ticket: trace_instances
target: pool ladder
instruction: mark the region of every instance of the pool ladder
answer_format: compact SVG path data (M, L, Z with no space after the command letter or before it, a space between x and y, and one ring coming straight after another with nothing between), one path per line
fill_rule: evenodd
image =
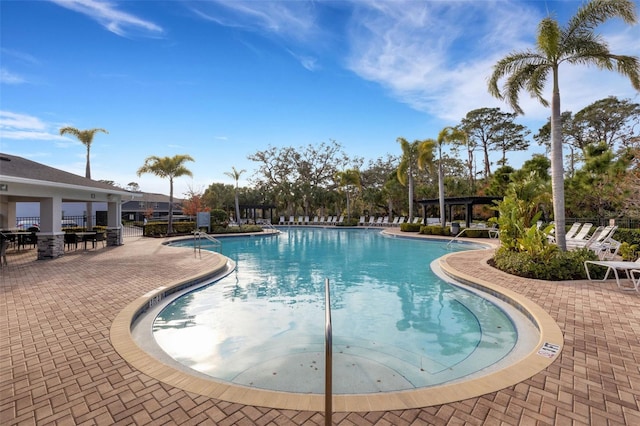
M205 239L213 243L217 247L219 252L222 245L222 243L218 240L204 232L198 231L194 231L194 252L199 254L201 249L202 243L202 239Z
M332 324L331 317L330 294L329 280L328 277L325 281L325 425L328 426L332 425Z

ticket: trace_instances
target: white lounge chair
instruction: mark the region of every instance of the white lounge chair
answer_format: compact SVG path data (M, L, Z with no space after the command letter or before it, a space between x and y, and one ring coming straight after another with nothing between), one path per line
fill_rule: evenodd
M359 227L360 226L362 226L366 225L366 223L365 216L360 216L360 218L358 222Z
M341 215L335 224L337 225L338 224L342 224L344 221L344 216Z
M288 225L289 223L289 225L293 225L295 222L295 218L294 216L290 216L289 219Z
M405 218L406 217L402 216L399 218L398 225L399 226L404 223L405 223Z
M635 269L630 271L630 275L636 292L640 293L640 269Z
M369 226L374 226L376 222L376 218L373 216L371 216L368 223Z
M617 285L621 289L629 289L621 286L620 277L617 271L621 271L625 272L626 278L630 280L634 285L634 287L637 291L637 282L631 274L631 271L635 271L640 269L640 257L634 261L585 261L584 264L587 277L591 282L592 279L589 270L589 265L593 265L602 266L607 268L603 281L607 279L613 270Z
M297 223L298 225L302 225L304 223L304 219L303 216L299 216L298 219Z
M618 227L613 225L604 228L601 233L588 244L587 247L596 253L600 260L612 260L617 253L621 243L612 238Z
M376 226L382 226L382 223L384 218L381 215L376 221Z
M317 224L319 219L318 220L318 216L314 216L312 224L315 224L313 225Z
M580 229L582 225L580 222L575 222L571 227L565 234L565 238L568 239L574 238Z
M285 218L284 216L280 216L279 223L277 224L282 225L286 224L285 223Z
M395 217L392 223L390 224L393 226L398 226L398 222L400 218L401 217Z
M413 221L413 224L421 224L423 223L423 219L420 217L415 217Z
M568 248L584 247L589 239L588 235L590 231L593 226L591 223L585 223L576 234L574 237L566 239L566 244Z
M309 223L309 216L305 216L304 219L304 220L303 224L308 225Z
M383 220L381 225L384 226L388 226L389 224L389 216L385 216L383 219Z

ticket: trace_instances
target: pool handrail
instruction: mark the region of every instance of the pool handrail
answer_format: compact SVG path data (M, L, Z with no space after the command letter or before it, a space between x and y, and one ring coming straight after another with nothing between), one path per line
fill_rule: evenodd
M329 280L328 277L325 281L325 426L332 426L332 325L331 318L330 295Z
M201 246L201 242L202 238L204 238L214 243L215 246L221 247L222 245L221 241L220 241L204 232L198 231L194 231L194 254L196 251L200 254Z

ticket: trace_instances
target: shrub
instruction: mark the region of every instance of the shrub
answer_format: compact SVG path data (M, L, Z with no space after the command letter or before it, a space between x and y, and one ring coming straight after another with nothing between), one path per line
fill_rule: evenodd
M210 219L212 227L213 229L213 225L215 225L228 222L228 217L227 212L221 209L213 209L210 213Z
M552 254L548 255L546 261L533 258L531 254L527 252L518 252L509 250L504 246L497 250L491 263L497 268L505 272L518 276L529 278L554 281L565 280L586 279L586 274L584 267L584 261L589 260L596 260L597 256L589 249L581 249L564 252L556 249ZM594 271L597 277L599 271Z
M403 232L420 232L421 230L421 224L407 223L402 223L400 226L400 230Z

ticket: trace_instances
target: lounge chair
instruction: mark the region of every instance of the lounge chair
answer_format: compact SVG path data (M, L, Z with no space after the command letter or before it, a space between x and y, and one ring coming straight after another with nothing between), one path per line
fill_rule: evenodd
M500 238L499 237L499 230L496 224L493 224L491 227L487 228L487 230L489 238L494 239Z
M290 216L289 219L288 223L289 225L293 225L295 222L295 218L294 216Z
M400 217L398 222L398 226L403 225L401 224L405 223L405 217L403 216L401 217Z
M565 234L565 238L568 239L574 238L580 229L582 225L580 222L575 222L571 227Z
M312 224L318 224L318 216L314 216Z
M277 224L282 225L286 224L285 223L285 218L284 216L280 216L279 223Z
M630 271L630 275L636 292L640 293L640 269L635 269Z
M336 221L336 225L338 224L342 224L344 221L344 216L340 216L337 222Z
M400 218L401 217L395 217L392 223L390 224L395 227L396 226L398 226L398 222Z
M384 226L388 226L389 224L389 216L385 216L383 219L383 220L381 225Z
M414 224L421 224L423 223L423 219L420 217L415 217L413 223Z
M332 216L330 222L330 224L335 225L337 221L337 216Z
M612 260L617 253L621 245L622 244L612 238L618 227L616 226L607 226L602 231L597 238L588 245L588 248L592 250L598 256L600 260Z
M591 282L591 279L588 265L593 265L602 266L607 268L603 281L607 279L610 273L613 271L617 285L621 289L629 289L622 286L620 281L620 277L617 271L624 271L627 279L631 280L634 285L634 287L637 291L637 283L631 274L631 271L635 271L640 269L640 257L634 261L585 261L584 264L587 277Z
M382 226L382 223L384 218L381 215L376 221L376 226Z
M373 216L371 216L368 223L369 226L374 226L376 222L376 218Z
M566 239L566 244L568 248L583 247L588 240L588 235L590 231L593 226L591 223L585 223L575 235L574 237Z
M305 216L304 218L304 222L302 222L306 225L310 224L309 223L309 216Z
M325 220L325 217L323 216L321 216L318 222L318 224L324 224Z
M360 226L364 226L366 223L365 216L360 216L360 218L358 222L359 227Z
M304 219L303 216L299 216L298 219L297 223L298 225L302 225L304 223Z

